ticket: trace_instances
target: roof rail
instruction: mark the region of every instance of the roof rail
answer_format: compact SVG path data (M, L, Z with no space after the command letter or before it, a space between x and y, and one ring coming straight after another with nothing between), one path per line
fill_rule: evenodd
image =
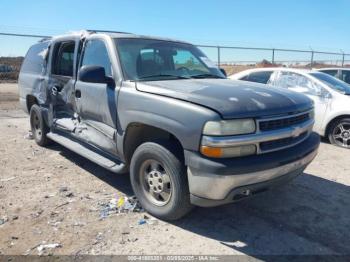
M133 33L125 32L118 31L104 30L100 30L90 29L85 30L91 33L99 33L97 32L102 33L116 33L127 34L131 34Z
M39 40L38 42L41 42L39 43L43 42L48 41L52 39L52 37L48 37L50 36L46 37L45 37Z

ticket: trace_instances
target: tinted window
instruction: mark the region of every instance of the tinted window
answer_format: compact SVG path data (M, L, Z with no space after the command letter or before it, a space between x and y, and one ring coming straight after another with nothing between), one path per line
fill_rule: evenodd
M349 85L344 82L326 74L322 73L311 73L309 74L313 76L324 83L328 86L337 91L341 93L348 94L350 94L350 85Z
M321 70L319 71L327 74L328 74L332 76L336 76L338 72L338 70Z
M349 84L350 84L350 70L342 70L342 72L341 79L345 82Z
M35 73L39 74L44 72L46 65L46 61L45 61L48 48L48 42L43 42L45 43L40 43L35 45L31 47L27 53L22 65L21 71L29 73Z
M248 77L248 81L260 83L265 84L267 84L273 72L271 71L262 71L260 72L256 72L250 73Z
M183 43L149 39L116 39L116 45L118 50L123 71L125 78L131 80L157 80L185 78L201 78L225 78L216 65L212 62L197 48L192 45Z
M52 74L72 77L73 75L74 61L74 55L75 43L71 41L67 42L65 42L59 43L55 45L54 54L53 65L52 70Z
M103 41L99 40L91 40L86 43L86 45L81 66L87 65L91 65L100 66L104 68L107 76L112 76L111 63L109 58L107 49Z

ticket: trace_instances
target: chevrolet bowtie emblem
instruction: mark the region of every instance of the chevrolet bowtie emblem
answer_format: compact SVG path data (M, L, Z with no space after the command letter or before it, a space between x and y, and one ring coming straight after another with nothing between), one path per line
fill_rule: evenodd
M302 128L298 127L294 127L292 133L292 137L296 137L301 136L299 135L303 132Z

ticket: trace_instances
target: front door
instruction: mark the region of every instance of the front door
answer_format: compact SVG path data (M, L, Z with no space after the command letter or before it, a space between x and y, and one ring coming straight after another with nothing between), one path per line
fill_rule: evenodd
M117 149L109 142L116 143L114 141L117 117L117 90L114 84L82 82L78 77L75 87L75 97L77 109L77 112L82 122L87 125L89 141L91 143L113 152ZM113 71L111 61L104 41L100 39L91 39L86 42L82 55L80 67L92 65L105 67L106 76L113 77Z

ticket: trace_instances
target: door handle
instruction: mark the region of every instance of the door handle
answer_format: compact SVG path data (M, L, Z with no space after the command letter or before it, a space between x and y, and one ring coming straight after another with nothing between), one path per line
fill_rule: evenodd
M79 90L75 90L75 97L77 98L81 98L81 91Z

